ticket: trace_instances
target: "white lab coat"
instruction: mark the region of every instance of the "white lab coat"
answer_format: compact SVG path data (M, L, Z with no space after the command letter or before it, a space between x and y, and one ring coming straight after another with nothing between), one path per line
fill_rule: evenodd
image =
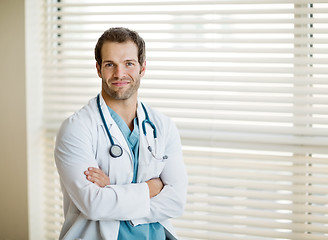
M89 103L80 110L64 121L57 135L55 150L55 159L61 183L64 200L64 211L65 219L59 239L68 240L82 239L87 240L117 240L120 220L130 220L133 225L155 222L160 222L168 232L176 236L169 219L181 215L186 201L187 177L186 171L183 161L179 134L173 122L167 117L146 106L149 118L157 128L158 142L157 157L167 155L168 159L163 162L153 158L147 147L146 137L143 133L141 123L145 118L145 114L139 101L137 112L140 128L139 161L137 184L131 184L133 176L133 165L130 150L119 128L111 117L103 98L100 93L100 102L107 124L115 143L120 145L123 149L123 155L118 158L112 158L109 154L110 143L97 107L96 98L91 99ZM87 180L84 172L89 167L98 167L110 177L110 186L101 188ZM165 185L162 191L150 200L148 187L145 181L159 176ZM154 144L152 129L147 123L147 136L150 146Z

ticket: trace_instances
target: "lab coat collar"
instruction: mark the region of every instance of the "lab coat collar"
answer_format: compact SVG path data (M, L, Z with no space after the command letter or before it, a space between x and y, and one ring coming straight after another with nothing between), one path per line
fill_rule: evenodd
M141 126L142 121L146 120L145 119L145 113L142 107L142 104L140 100L138 98L137 107L137 116L138 118L140 131L142 131Z
M105 118L107 122L107 124L111 124L111 125L115 124L115 121L111 116L108 110L108 107L101 93L99 93L100 99L100 103L101 109L103 112ZM145 120L145 113L142 107L141 101L138 98L137 105L137 115L139 123ZM110 127L109 125L108 127ZM141 127L140 125L139 127Z

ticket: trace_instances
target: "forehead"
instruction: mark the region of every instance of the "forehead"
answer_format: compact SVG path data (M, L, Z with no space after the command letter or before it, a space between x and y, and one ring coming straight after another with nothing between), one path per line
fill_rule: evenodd
M125 42L121 43L115 42L110 42L108 41L103 44L101 51L102 59L104 61L123 61L128 59L130 60L134 60L138 61L138 51L137 46L134 42L130 41Z

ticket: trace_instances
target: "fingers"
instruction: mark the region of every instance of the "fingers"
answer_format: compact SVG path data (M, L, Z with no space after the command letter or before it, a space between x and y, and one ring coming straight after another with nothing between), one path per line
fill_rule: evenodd
M90 167L88 170L83 173L86 175L87 180L88 180L93 183L99 186L100 187L104 187L111 184L109 178L101 169Z
M88 170L83 173L86 175L87 180L94 183L100 187L106 187L104 186L109 185L109 177L100 170L101 169L95 168L88 168Z

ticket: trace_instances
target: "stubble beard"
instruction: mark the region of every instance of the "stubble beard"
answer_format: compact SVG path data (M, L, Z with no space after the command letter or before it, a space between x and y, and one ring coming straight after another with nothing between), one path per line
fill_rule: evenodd
M118 90L115 90L110 87L110 84L111 80L106 81L106 79L102 79L103 88L106 94L113 99L118 100L126 100L130 98L131 98L131 96L135 94L139 88L140 84L140 77L137 77L134 81L130 79L130 81L129 88L124 90L124 89L119 88Z

